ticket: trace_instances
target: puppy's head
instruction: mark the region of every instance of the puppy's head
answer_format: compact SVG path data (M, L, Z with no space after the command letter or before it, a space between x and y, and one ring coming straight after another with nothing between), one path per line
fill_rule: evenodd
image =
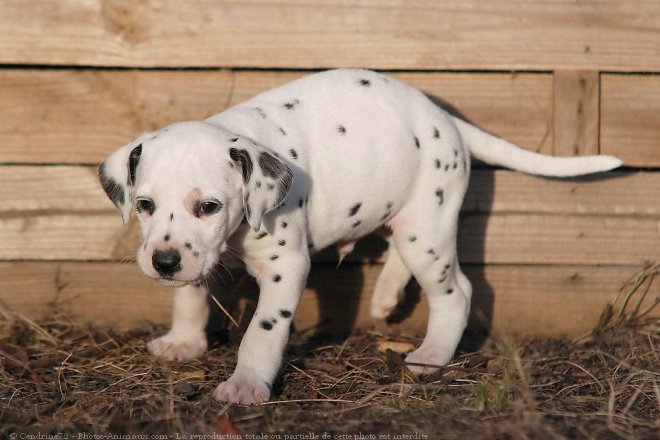
M134 208L139 220L143 241L137 252L138 265L146 275L170 285L180 285L199 282L211 270L227 247L226 241L245 218L254 230L259 230L264 214L280 206L292 184L292 173L289 167L265 148L248 139L205 122L185 122L174 124L157 132L144 134L111 154L99 167L99 177L105 192L121 213L124 224L128 221Z

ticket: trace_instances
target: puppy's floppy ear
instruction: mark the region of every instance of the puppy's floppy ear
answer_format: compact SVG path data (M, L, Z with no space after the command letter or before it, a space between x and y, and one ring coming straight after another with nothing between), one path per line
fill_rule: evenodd
M229 149L229 155L231 159L240 169L243 181L243 202L245 215L248 222L255 231L259 230L264 215L278 207L284 200L293 183L293 173L286 163L262 146L243 138L234 138L233 142L235 146Z
M142 151L141 137L130 143L120 148L111 154L98 168L99 178L102 186L107 195L115 205L119 211L125 224L129 221L131 214L133 202L133 192L135 184L137 168Z

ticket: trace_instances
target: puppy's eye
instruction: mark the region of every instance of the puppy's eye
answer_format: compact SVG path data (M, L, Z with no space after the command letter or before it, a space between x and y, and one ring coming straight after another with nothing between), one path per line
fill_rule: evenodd
M155 207L154 202L150 199L145 198L141 198L136 201L136 209L138 213L140 213L144 212L150 215L153 214Z
M215 213L222 208L222 203L216 200L209 200L202 202L198 205L197 212L198 216L201 215L210 215Z

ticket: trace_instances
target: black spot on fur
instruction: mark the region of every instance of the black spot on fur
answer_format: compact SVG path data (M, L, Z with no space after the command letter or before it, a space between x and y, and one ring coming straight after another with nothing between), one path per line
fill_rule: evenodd
M287 133L282 127L278 127L279 132L283 135L286 136L287 134Z
M255 239L259 240L262 239L268 235L268 233L266 232L262 232L258 234L255 237Z
M453 289L452 288L448 288L446 292L448 295L453 293Z
M274 261L278 259L280 257L277 255L272 255L270 258L271 261Z
M282 309L282 310L279 311L280 316L283 318L289 318L292 316L292 312L291 311Z
M440 137L440 133L438 129L439 128L434 127L433 130L433 136L435 139L439 139Z
M442 277L442 278L438 280L438 284L439 282L440 284L446 281L447 277L445 276Z
M199 252L195 251L194 253L193 251L193 255L196 259L197 258L200 256Z
M272 279L274 283L275 282L280 282L282 278L281 275L277 274L275 275L274 275Z
M128 185L132 187L135 183L136 177L136 169L139 163L140 158L142 151L142 143L131 150L129 157L129 164Z
M278 240L278 245L280 246L284 246L286 245L286 241L284 240L280 240L279 242Z
M286 165L276 158L268 153L263 152L259 154L258 161L259 166L262 171L265 175L274 179L277 179L284 175L288 172Z
M296 151L297 150L292 149L291 148L289 152L291 156L294 160L297 159L298 159L298 155Z
M273 325L270 321L264 320L263 319L260 323L261 328L265 330L272 330L273 326Z
M246 184L250 179L252 174L253 168L253 163L251 158L247 150L231 148L229 151L230 157L233 161L238 162L241 164L243 180Z
M362 77L359 81L359 84L364 87L369 87L371 85L371 81L367 79L363 78Z
M170 222L172 222L174 218L174 214L172 212L170 215Z
M444 170L447 171L449 170L449 164L447 164L444 166Z
M437 189L435 192L436 197L438 197L439 201L439 205L442 205L444 202L444 193L442 189Z
M436 169L441 169L441 167L442 165L440 160L439 159L435 159L435 165Z
M357 214L358 211L360 210L362 203L358 203L356 204L350 208L349 213L349 217L351 217Z
M343 125L339 125L337 128L337 130L341 135L346 134L346 129Z
M453 169L457 169L457 162L454 162L452 166Z
M427 253L431 255L435 255L435 253L434 249L430 248L427 251Z
M259 188L261 188L262 185L261 181L257 181L256 183L256 187Z
M288 223L284 221L283 221L281 223L281 227L285 229L286 227L287 229Z
M237 142L239 138L237 137L233 137L235 138L231 138L230 141L232 143L233 143Z
M300 101L296 99L295 98L294 100L287 102L282 106L288 110L293 110L298 105Z
M124 204L125 200L125 194L122 186L117 183L113 178L107 175L105 168L105 164L103 162L99 167L98 171L100 180L102 187L106 194L113 203L117 206Z
M187 249L191 250L192 248L192 244L188 242L187 241L184 245Z
M266 119L267 117L267 116L263 110L259 107L256 107L254 108L257 113L261 118Z
M446 264L444 267L446 269L448 269L452 266L450 264Z
M355 228L359 226L362 222L359 220L357 221L351 225L353 226L351 227Z
M417 149L418 148L419 150L420 146L420 142L419 139L415 136L414 138L414 142Z
M408 239L409 243L410 241L411 243L416 241L417 239L417 237L415 236L410 236Z
M271 191L275 188L275 185L273 184L269 184L271 183L267 184L267 188L270 192Z
M166 242L170 240L170 235L168 234L164 236L164 241L166 241Z
M304 205L304 200L305 199L301 198L298 203L299 208L302 208Z

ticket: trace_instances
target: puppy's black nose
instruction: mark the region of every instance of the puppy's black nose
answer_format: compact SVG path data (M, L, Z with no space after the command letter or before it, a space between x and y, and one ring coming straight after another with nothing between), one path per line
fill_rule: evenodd
M155 270L162 276L170 276L182 269L180 267L181 257L179 253L176 249L171 248L167 250L155 250L152 256L152 263Z

